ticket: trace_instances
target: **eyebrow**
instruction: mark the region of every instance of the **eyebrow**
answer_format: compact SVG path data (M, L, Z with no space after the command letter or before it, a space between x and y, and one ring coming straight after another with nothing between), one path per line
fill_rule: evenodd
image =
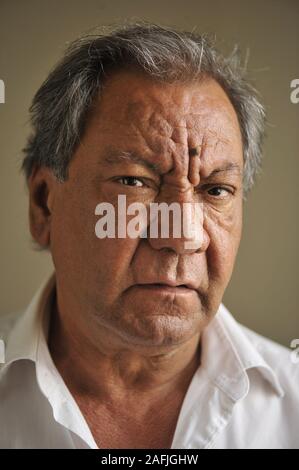
M121 163L125 161L132 162L140 165L150 170L159 175L162 173L161 168L159 164L150 162L144 158L134 152L130 151L125 151L109 150L105 155L104 162L110 164L117 164ZM211 172L205 179L210 179L220 173L237 171L240 174L242 174L241 168L239 164L232 162L227 162L223 167L219 167L211 171Z
M232 172L236 170L241 175L242 175L242 171L240 165L236 163L230 162L228 162L225 166L214 169L206 178L207 179L209 179L213 177L219 173L228 172Z
M110 164L117 164L121 163L125 161L132 162L140 165L158 174L162 173L161 172L161 168L159 164L154 163L150 162L144 158L134 152L130 151L108 151L105 156L104 162Z

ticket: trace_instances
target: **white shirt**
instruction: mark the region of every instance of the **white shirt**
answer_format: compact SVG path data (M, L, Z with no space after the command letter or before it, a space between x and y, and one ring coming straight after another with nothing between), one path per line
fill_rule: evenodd
M299 365L293 362L289 350L255 333L236 322L222 303L215 317L201 335L201 363L191 381L182 405L176 427L171 449L216 449L299 448ZM93 448L98 448L86 421L52 361L47 344L47 339L51 297L55 288L55 272L37 292L24 314L7 318L0 323L0 336L5 342L6 363L0 365L0 448Z

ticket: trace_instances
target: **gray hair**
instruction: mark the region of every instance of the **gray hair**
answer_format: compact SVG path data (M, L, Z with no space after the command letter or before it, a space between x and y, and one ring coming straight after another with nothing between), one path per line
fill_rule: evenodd
M100 92L104 81L110 72L117 71L130 66L137 67L157 80L163 82L184 81L198 79L207 75L216 80L226 92L236 112L239 122L243 143L244 171L244 195L253 186L256 175L260 169L265 119L265 112L256 91L247 78L245 68L241 63L239 51L235 49L229 57L223 57L207 37L193 32L180 31L154 24L142 22L122 26L105 33L89 35L78 39L71 43L62 59L49 75L35 95L30 110L31 122L33 130L25 148L22 168L28 180L35 166L48 166L60 181L66 181L68 165L83 134L94 99Z

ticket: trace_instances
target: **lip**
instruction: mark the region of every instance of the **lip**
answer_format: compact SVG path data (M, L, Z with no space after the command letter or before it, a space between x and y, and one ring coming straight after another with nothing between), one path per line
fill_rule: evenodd
M156 295L170 294L181 295L189 295L195 292L195 289L187 284L173 284L173 285L166 283L148 283L144 284L137 284L133 287L135 287Z

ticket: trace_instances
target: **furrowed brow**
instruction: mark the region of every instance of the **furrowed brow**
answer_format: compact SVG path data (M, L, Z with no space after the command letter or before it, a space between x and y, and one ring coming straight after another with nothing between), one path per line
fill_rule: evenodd
M214 169L205 179L210 179L217 175L217 174L222 173L228 172L232 173L236 173L240 175L242 175L242 171L240 165L235 163L230 162L225 165L225 166Z
M129 162L137 164L142 166L154 172L155 173L160 174L161 170L158 164L150 162L144 158L133 152L129 151L110 151L105 154L104 161L105 163L114 165L119 164L125 162Z

